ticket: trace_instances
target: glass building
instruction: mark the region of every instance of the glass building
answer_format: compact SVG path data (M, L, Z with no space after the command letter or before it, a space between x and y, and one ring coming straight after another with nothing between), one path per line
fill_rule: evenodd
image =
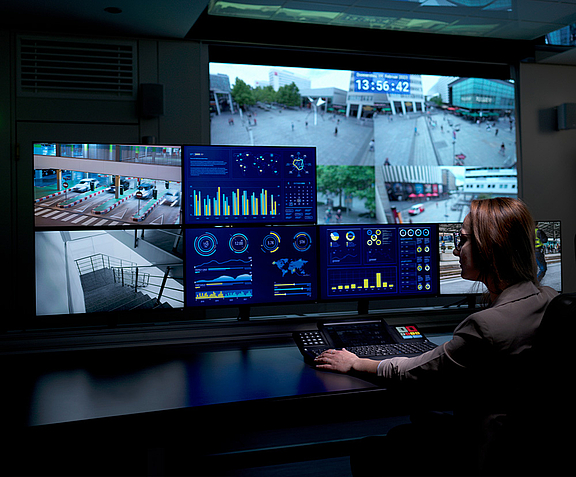
M464 109L463 113L467 112L471 114L482 116L502 116L512 114L514 110L514 86L512 82L500 80L477 78L460 78L449 85L450 103L453 107Z

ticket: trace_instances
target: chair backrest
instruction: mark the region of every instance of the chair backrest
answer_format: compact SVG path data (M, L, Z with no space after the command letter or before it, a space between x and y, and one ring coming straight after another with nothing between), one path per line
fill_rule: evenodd
M549 359L554 359L553 356L559 357L569 353L573 356L573 351L572 346L567 345L569 341L572 342L576 336L576 293L568 293L558 295L548 304L540 326L537 331L534 342L534 349L537 356L540 357L548 356Z
M509 414L507 446L503 446L502 458L495 464L508 475L538 476L547 475L570 475L573 471L573 444L570 435L576 427L576 406L574 406L573 389L576 383L576 370L574 366L574 339L576 339L576 293L558 295L548 304L540 326L536 333L533 345L528 354L522 384L517 390L515 408Z

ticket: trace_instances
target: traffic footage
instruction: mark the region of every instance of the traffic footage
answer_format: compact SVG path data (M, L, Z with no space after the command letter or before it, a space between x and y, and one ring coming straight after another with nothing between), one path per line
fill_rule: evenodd
M34 192L35 196L35 227L68 227L83 226L110 227L132 225L143 225L162 226L180 224L181 197L180 170L180 147L148 146L35 144Z

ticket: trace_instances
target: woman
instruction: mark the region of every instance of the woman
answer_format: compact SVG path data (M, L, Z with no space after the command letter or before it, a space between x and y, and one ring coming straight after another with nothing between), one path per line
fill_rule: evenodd
M412 450L420 435L431 433L424 446L428 456L436 456L440 452L450 448L460 459L460 465L471 465L470 469L452 468L454 474L470 472L489 472L488 466L494 464L491 453L499 433L505 426L507 414L515 402L514 390L521 384L517 381L525 375L524 353L531 348L534 334L540 323L547 305L557 293L549 287L539 287L536 276L534 222L525 204L509 197L472 201L469 213L464 220L454 252L459 259L463 279L481 282L486 286L489 300L489 307L467 317L456 329L452 339L438 348L413 358L400 357L377 361L360 358L345 350L329 350L318 356L315 362L317 368L345 373L351 372L376 374L391 383L402 382L428 386L436 384L459 398L460 404L454 412L454 419L443 417L432 425L436 432L419 423L396 433L398 442L390 440L384 444L399 449L408 444ZM436 469L443 474L450 473L447 469ZM404 469L393 469L397 474Z

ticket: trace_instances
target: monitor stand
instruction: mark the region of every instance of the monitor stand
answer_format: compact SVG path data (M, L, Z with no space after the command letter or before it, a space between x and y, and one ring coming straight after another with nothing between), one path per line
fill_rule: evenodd
M237 319L239 321L249 321L250 319L250 306L248 305L240 305L239 307L239 311Z
M476 296L474 295L466 295L465 297L458 301L444 306L444 308L448 308L454 306L459 307L466 304L468 309L474 309L476 306Z
M369 312L369 299L361 299L359 300L358 301L358 314L361 315L367 315Z

